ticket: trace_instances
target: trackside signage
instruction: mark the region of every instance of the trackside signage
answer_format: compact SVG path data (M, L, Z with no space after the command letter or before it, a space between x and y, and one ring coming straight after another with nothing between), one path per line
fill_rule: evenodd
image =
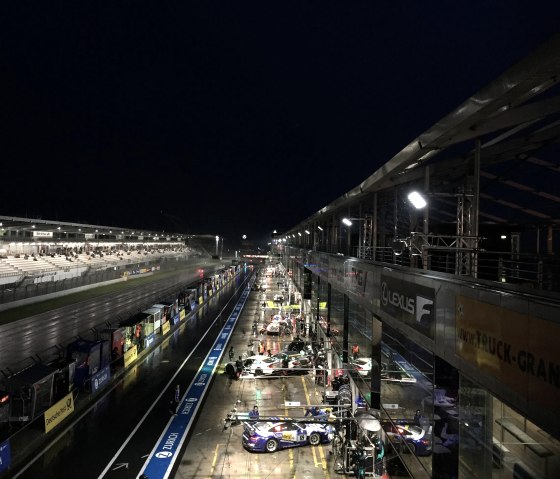
M53 406L47 410L44 414L45 422L45 432L47 433L55 427L67 417L74 411L74 402L72 393L70 393L59 401Z
M0 472L7 470L11 463L11 453L9 440L7 440L0 444Z
M164 479L168 478L195 417L200 404L206 393L211 379L219 362L226 344L232 332L250 292L250 283L242 294L234 309L225 324L198 372L186 392L177 410L177 415L173 417L169 425L160 437L158 443L152 451L148 459L140 473L151 479Z
M402 321L430 338L434 339L434 329L435 293L434 289L429 287L383 275L381 275L380 302L381 309L393 317Z
M124 355L124 363L125 369L137 359L137 353L138 355L137 347L135 344L134 346L126 351Z
M456 351L461 358L477 366L482 372L492 376L518 393L528 401L556 411L560 402L560 349L557 344L560 333L560 325L539 318L459 295L456 299Z
M106 366L97 373L91 377L91 392L96 393L100 389L106 386L109 382L110 376L111 378L111 373L110 366Z

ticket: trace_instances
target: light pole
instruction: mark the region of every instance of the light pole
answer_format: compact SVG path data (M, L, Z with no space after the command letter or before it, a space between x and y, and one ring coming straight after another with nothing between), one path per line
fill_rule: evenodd
M348 256L351 256L351 226L353 225L353 221L364 221L368 218L346 218L346 217L342 219L342 223L347 226L347 248ZM359 237L360 235L357 257L360 257L360 251L362 246L361 241L361 230L359 230Z

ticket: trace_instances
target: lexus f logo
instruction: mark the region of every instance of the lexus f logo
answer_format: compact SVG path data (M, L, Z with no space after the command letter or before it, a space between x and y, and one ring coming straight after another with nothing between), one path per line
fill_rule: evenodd
M416 296L416 321L420 323L425 315L432 315L433 300L420 296Z

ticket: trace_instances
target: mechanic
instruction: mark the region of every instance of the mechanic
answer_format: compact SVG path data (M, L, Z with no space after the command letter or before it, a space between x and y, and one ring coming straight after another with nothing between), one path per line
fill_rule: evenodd
M242 373L243 369L243 363L242 356L239 356L235 363L236 369L236 379L239 379Z
M307 408L305 413L305 417L311 416L315 417L316 416L320 413L320 410L318 406L312 406L311 408Z
M256 404L250 412L249 410L249 419L254 420L258 420L259 418L259 412L258 407Z

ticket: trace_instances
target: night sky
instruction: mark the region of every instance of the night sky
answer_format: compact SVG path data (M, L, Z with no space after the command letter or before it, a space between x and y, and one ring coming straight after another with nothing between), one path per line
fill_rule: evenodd
M560 25L558 2L482 1L323 2L247 1L45 2L4 2L0 9L1 151L1 215L178 232L221 234L233 245L244 233L251 239L267 239L273 229L288 229L360 183L426 129L550 37Z

